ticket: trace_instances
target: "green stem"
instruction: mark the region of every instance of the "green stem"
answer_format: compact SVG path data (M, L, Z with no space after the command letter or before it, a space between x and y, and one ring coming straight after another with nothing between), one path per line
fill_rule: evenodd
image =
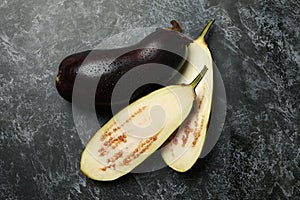
M208 70L207 66L205 65L204 67L198 75L190 84L193 89L197 88L196 87L202 79Z
M204 29L199 37L194 40L194 41L198 41L199 42L204 41L204 38L209 30L211 26L214 22L216 20L213 19L212 21L211 19Z

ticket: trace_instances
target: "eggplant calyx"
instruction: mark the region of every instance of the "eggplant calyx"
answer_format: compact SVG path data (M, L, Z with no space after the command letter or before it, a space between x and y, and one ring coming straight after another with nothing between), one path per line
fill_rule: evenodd
M171 23L172 27L165 28L165 30L178 31L176 32L182 33L182 30L180 26L176 20L173 20L169 23Z
M214 22L215 21L213 18L212 21L211 19L203 30L199 37L197 37L194 41L199 44L205 44L206 46L205 37L207 34L211 26Z

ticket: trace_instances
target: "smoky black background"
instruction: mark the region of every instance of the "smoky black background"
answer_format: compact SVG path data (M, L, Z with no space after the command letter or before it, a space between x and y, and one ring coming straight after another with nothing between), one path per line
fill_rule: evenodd
M269 0L206 1L156 0L121 1L39 0L13 0L0 2L0 134L0 199L209 199L295 199L300 197L299 150L299 133L300 129L299 114L300 85L299 52L299 1ZM129 174L113 182L95 182L85 177L79 170L79 160L83 148L73 123L71 106L59 96L55 88L55 78L59 62L66 56L72 53L90 49L106 38L129 28L155 26L160 27L169 26L169 21L175 19L180 23L186 35L195 38L211 18L217 19L207 39L215 61L222 75L227 93L227 116L221 137L214 149L206 158L199 160L191 170L182 174L166 168L151 173L137 174Z

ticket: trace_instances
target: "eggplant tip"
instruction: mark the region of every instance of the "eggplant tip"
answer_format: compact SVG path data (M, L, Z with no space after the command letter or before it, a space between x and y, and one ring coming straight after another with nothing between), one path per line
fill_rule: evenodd
M55 79L55 80L57 84L60 80L59 75L57 75Z

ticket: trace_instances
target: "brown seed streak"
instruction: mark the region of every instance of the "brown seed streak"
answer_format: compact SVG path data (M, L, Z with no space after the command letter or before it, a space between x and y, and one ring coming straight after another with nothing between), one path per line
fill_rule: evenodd
M192 143L193 146L195 146L197 142L197 141L201 135L201 132L203 128L204 122L204 117L203 115L201 122L201 124L199 130L194 132L194 139Z
M110 146L113 150L114 149L122 142L126 143L127 141L127 137L125 133L121 134L123 135L120 135L116 138L110 137L108 141L104 142L103 146L106 146L106 148L102 147L98 150L100 158L101 157L102 157L108 154L109 150L108 149Z
M194 139L192 143L193 148L196 145L197 141L199 138L201 134L201 132L203 125L204 121L203 116L200 124L200 127L198 126L199 116L200 109L203 102L204 96L203 94L199 100L196 114L196 120L194 122L195 127L194 132Z
M157 137L159 133L157 133L157 134L149 138L145 141L140 144L139 145L139 146L134 149L133 152L126 157L124 159L120 164L121 166L126 165L128 165L130 162L138 157L148 149L149 149L149 148L153 143L153 142L157 140Z
M120 151L116 153L109 159L107 159L108 164L110 162L114 163L112 162L114 162L120 158L122 157L123 153L122 149L121 151Z
M101 147L98 151L99 153L100 158L101 157L106 155L108 152L105 148Z
M107 140L109 141L104 142L104 144L102 145L106 146L110 146L116 138L111 137Z
M130 121L144 110L146 109L146 106L144 106L140 108L129 117L131 118L128 119L119 126L116 127L116 122L115 122L107 128L103 134L100 139L102 142L108 138L109 136L109 140L105 141L103 145L107 147L107 148L102 147L97 151L100 153L99 156L104 156L108 154L108 149L110 147L114 150L121 142L126 143L127 141L127 137L126 133L123 133L117 137L111 137L112 134L115 133L121 129L125 124L130 122ZM128 163L132 160L136 158L148 148L157 138L158 133L156 135L150 138L136 148L133 153L132 153L123 160L123 163ZM120 152L116 153L113 157L107 160L107 162L114 162L120 158L122 157L123 153L121 150ZM107 168L115 168L115 164L104 167L100 170L106 171ZM147 145L145 144L150 143Z
M184 131L184 135L182 135L182 147L186 147L185 146L189 137L189 134L194 130L188 125L187 125Z
M109 146L116 145L117 146L122 142L126 143L127 141L126 139L127 137L125 133L121 134L123 135L120 135L116 138L110 137L108 141L104 142L103 146L104 145L105 146Z
M106 166L102 168L100 168L100 170L105 171L109 168L115 169L115 164L111 164L111 165Z
M135 112L131 115L129 119L125 120L125 122L124 122L119 126L122 127L126 124L128 123L139 114L146 109L147 106L144 106L140 108Z
M182 141L182 147L185 147L186 144L190 134L196 131L196 130L198 126L198 117L200 110L200 108L204 98L204 96L203 94L201 98L199 98L198 106L194 109L196 109L194 112L196 116L196 120L194 121L195 129L192 129L190 126L192 122L191 123L191 119L188 120L185 126L184 130L184 134L183 134L181 139ZM177 145L177 140L176 143ZM175 142L174 143L175 145Z
M104 141L107 137L111 136L114 131L115 133L116 132L114 127L113 132L112 131L111 132L112 127L116 126L116 122L115 122L112 124L105 130L100 139L100 141Z

